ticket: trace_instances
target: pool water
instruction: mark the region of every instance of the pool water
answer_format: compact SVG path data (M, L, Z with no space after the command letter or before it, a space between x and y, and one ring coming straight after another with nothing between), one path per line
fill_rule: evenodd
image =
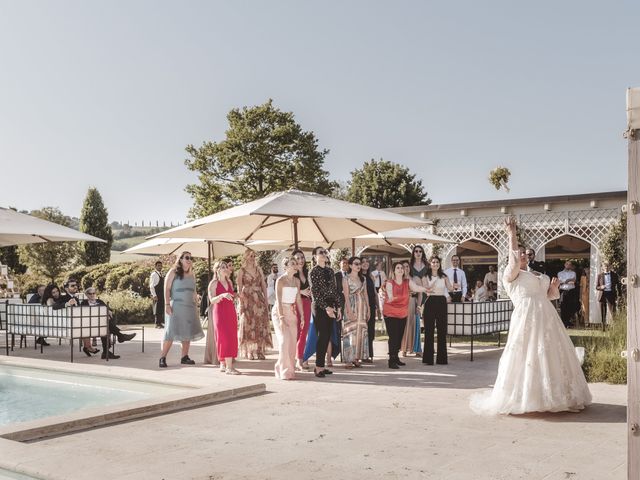
M175 393L186 390L181 387L144 382L70 373L66 373L34 368L29 368L0 365L0 426L18 422L23 422L51 416L65 414L92 407L107 406Z
M34 477L14 472L0 468L0 480L38 480L37 477Z

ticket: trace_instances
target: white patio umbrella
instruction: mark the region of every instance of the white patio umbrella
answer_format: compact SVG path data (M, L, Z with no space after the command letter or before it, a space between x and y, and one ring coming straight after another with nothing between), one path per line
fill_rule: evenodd
M160 237L207 238L222 240L238 240L242 241L257 240L275 240L289 242L296 246L300 242L322 242L329 243L371 233L412 226L430 224L425 221L408 217L387 211L339 200L319 194L293 190L271 194L264 198L231 208L155 235L149 238Z
M171 255L185 251L189 251L193 256L201 258L216 257L224 257L238 255L243 253L247 247L256 250L263 250L278 249L280 247L268 241L247 242L247 243L241 242L187 238L165 238L159 237L152 238L138 245L132 247L120 253L131 253L147 255Z
M104 240L55 223L35 217L17 212L13 210L0 207L0 247L38 243L51 242L74 241L93 241L107 243Z
M395 230L358 236L353 238L347 238L328 243L319 241L317 242L299 242L299 247L307 249L317 246L322 246L328 248L351 248L353 252L357 246L358 248L367 247L384 247L400 245L425 243L436 244L455 244L455 242L442 237L417 228L405 228ZM282 243L288 247L294 247L289 243Z

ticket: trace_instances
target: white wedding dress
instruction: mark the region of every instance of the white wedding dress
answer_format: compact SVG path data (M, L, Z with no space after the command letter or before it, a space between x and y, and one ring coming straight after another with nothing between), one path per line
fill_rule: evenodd
M521 414L531 412L555 412L580 410L591 403L591 395L574 347L554 306L546 296L551 281L547 275L537 276L529 272L519 270L519 251L510 252L509 262L503 278L505 288L514 305L507 342L499 363L498 373L493 390L475 394L471 398L471 409L478 414Z

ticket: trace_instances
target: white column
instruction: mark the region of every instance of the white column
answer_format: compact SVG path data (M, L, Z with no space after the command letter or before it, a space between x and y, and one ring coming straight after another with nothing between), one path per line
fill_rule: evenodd
M590 263L589 286L589 323L600 324L602 323L600 307L599 303L597 300L596 292L595 288L597 279L597 275L600 269L600 256L596 248L592 244L590 247Z

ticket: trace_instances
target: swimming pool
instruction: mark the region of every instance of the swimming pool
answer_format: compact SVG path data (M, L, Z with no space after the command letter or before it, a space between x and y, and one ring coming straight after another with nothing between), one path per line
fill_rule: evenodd
M7 470L0 468L0 480L38 480L37 477L30 476Z
M92 376L32 368L0 365L0 403L3 407L0 411L0 426L18 422L23 422L100 406L108 406L145 399L156 396L173 394L186 389L180 387L114 378Z
M31 442L58 435L63 435L125 421L139 420L152 416L172 413L188 408L194 408L261 394L266 390L265 384L250 384L242 386L226 386L215 381L195 384L167 383L162 375L156 375L152 372L133 369L113 371L102 367L72 366L60 367L52 362L24 359L17 361L0 359L0 438L21 442ZM0 461L0 468L14 469L12 465Z

